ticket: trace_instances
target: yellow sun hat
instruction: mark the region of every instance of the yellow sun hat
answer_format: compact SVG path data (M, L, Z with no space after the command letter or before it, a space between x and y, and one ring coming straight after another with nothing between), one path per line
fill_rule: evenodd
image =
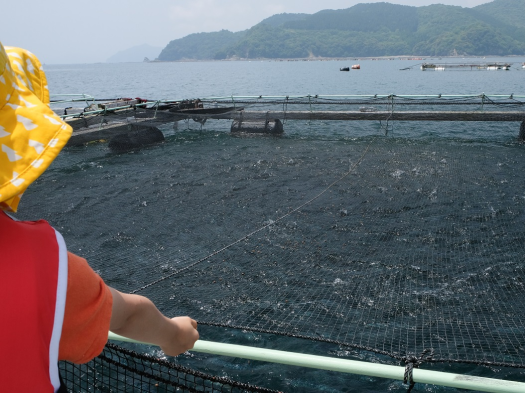
M21 48L4 47L0 41L0 209L10 211L16 211L22 194L32 182L38 178L57 156L68 140L72 132L72 128L68 125L49 108L49 94L46 77L39 61L35 55Z

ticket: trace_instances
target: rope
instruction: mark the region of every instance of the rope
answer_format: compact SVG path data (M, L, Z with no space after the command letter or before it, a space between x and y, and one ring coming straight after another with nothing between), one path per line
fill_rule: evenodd
M425 349L420 355L419 357L412 356L408 356L401 358L405 363L405 369L403 383L409 385L407 393L411 392L416 382L413 379L413 369L418 368L425 360L432 361L432 357L435 352L431 349ZM429 355L425 357L428 353Z
M286 124L286 114L288 102L289 96L286 96L286 100L287 101L283 102L283 110L284 114L283 121L283 125Z
M407 362L409 363L406 363L404 376L403 383L405 384L409 384L409 389L408 387L407 393L410 393L415 385L415 383L413 380L413 369L414 367L418 368L416 364L412 362Z
M380 121L380 125L381 129L384 129L385 133L385 136L388 136L389 128L389 122L393 115L394 111L394 97L392 94L391 98L390 109L390 113L386 120L386 124L383 128L382 122L383 121ZM392 123L391 127L392 133L394 128L393 124Z

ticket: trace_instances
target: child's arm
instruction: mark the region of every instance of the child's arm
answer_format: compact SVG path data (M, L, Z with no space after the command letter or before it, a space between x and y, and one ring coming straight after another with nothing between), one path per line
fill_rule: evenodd
M197 322L189 317L177 317L170 319L164 316L149 299L142 296L122 293L110 287L113 298L112 314L110 325L110 330L115 333L126 337L160 346L166 355L175 356L192 348L199 337L197 329Z

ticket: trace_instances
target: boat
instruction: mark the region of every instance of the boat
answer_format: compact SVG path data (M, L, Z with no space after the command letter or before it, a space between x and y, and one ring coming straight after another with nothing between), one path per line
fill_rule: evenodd
M340 71L350 71L351 68L353 70L360 69L360 65L358 64L355 65L350 66L352 67L344 67L340 68Z
M522 68L525 69L525 61L522 65Z

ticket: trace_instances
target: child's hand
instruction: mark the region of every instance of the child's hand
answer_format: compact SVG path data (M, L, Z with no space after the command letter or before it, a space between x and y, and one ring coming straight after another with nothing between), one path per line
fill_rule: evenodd
M166 338L166 342L160 345L161 348L166 355L175 356L185 352L193 347L195 343L199 338L199 334L197 330L197 322L186 316L181 317L175 317L170 320L169 321L172 328L169 337Z
M164 316L149 299L139 295L122 293L110 287L113 299L112 312L110 324L110 330L114 333L140 341L160 346L166 355L172 356L176 356L192 348L199 337L196 321L186 316L180 317L176 317L171 319Z

